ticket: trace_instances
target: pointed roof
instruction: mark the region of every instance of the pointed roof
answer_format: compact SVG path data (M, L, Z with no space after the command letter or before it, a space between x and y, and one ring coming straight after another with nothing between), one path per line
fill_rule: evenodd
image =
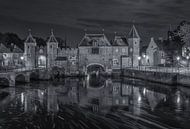
M120 36L116 35L112 44L114 46L128 46L128 43L126 37L122 36Z
M0 53L10 53L11 52L9 48L8 48L2 43L0 43Z
M51 35L48 40L48 43L58 43L57 40L54 35L53 30L52 28L51 33Z
M14 47L12 51L14 53L23 53L23 49L22 51L17 45L14 45Z
M36 41L33 37L31 33L31 30L29 28L29 34L27 38L26 39L25 43L36 43Z
M133 25L128 35L128 38L140 38L140 37L136 28L135 25Z
M99 46L111 46L111 45L107 38L104 34L85 34L85 35L79 45L80 46L93 46L94 43L96 43L98 47Z

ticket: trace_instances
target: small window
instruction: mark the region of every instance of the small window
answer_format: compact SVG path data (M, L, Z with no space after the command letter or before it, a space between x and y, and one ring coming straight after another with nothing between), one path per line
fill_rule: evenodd
M99 48L92 48L92 54L99 54Z
M118 52L119 50L117 47L115 51Z
M29 50L29 45L28 48Z
M114 59L113 61L113 65L119 65L118 59Z
M125 53L126 52L125 48L122 48L122 53Z

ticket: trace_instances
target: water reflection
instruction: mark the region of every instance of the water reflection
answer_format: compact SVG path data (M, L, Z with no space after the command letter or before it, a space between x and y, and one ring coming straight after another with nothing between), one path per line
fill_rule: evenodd
M8 121L17 118L20 114L24 113L37 114L41 111L47 111L46 115L47 114L52 113L55 115L61 112L65 112L71 109L64 109L69 105L70 108L73 108L69 118L71 118L76 109L83 113L95 113L97 118L101 117L101 119L108 119L115 122L118 127L123 126L129 128L168 128L172 127L179 128L189 128L190 110L190 105L189 101L190 97L190 92L186 89L180 87L178 88L174 88L162 85L154 84L131 79L106 79L102 80L102 83L94 83L95 81L89 78L83 79L73 78L64 80L64 83L60 82L59 83L43 82L38 83L30 84L30 86L18 86L15 88L9 88L1 89L5 92L11 94L4 99L0 101L0 126L6 127L6 122L1 121ZM105 126L99 124L99 128L105 128ZM123 124L119 123L124 119L124 123ZM118 124L118 119L122 119ZM93 83L89 83L89 81L93 81ZM65 115L58 117L66 117ZM94 122L98 122L95 119ZM126 121L126 125L124 124Z

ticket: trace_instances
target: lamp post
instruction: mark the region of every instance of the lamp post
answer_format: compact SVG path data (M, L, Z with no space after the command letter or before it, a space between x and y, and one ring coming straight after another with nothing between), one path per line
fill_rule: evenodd
M141 56L138 57L138 63L139 69L140 71L140 66Z
M178 70L178 74L179 72L179 62L180 58L181 57L177 56L177 60Z
M190 57L188 56L186 57L187 61L187 65L189 71L189 61Z
M22 67L25 65L24 58L22 55L20 58L21 59Z

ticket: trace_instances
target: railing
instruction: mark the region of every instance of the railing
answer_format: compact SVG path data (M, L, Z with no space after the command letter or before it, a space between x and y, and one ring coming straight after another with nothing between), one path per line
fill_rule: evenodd
M190 68L188 67L164 67L150 66L142 66L138 67L129 67L124 69L131 69L143 71L148 71L157 72L172 73L177 73L183 75L190 76Z
M16 72L29 71L40 69L46 69L44 68L39 68L25 67L0 67L0 73L5 73L12 72Z

